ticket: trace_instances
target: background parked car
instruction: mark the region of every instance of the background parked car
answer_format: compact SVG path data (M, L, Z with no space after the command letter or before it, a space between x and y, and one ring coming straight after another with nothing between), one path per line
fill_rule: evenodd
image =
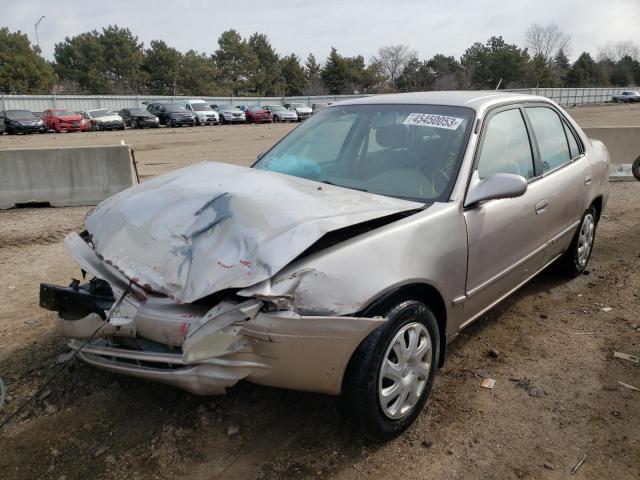
M251 105L253 106L244 107L245 109L244 111L247 123L271 123L273 120L271 112L257 105Z
M312 108L302 103L293 103L289 104L284 104L284 107L290 110L295 111L298 117L298 121L301 121L311 116L313 112Z
M132 128L143 128L148 127L157 128L159 125L159 118L145 110L137 108L133 108L131 109L124 109L119 112L119 114L122 118L126 126Z
M215 125L219 123L219 113L212 108L203 100L187 100L185 103L185 108L190 111L196 116L196 125Z
M118 130L125 130L125 124L122 117L111 110L105 109L96 109L83 112L82 117L89 121L91 131Z
M298 121L298 116L296 112L288 109L281 105L268 105L263 107L264 109L269 110L272 114L273 120L274 122L285 121Z
M182 126L194 126L196 123L196 118L194 114L186 109L184 105L170 103L152 102L147 106L147 110L152 114L157 116L160 124L173 127Z
M315 113L322 109L327 107L331 105L331 103L315 103L313 104L312 105L312 109L313 113Z
M613 96L613 102L621 102L625 103L640 102L640 92L636 91L624 91L619 94Z
M212 108L217 109L221 123L242 123L246 121L246 117L244 112L236 107L227 103L226 105L211 105Z
M45 131L44 125L41 119L28 110L8 110L0 112L0 133L6 132L7 134L26 133L41 133Z
M42 120L46 130L53 130L58 133L63 132L79 132L82 128L82 115L76 113L65 109L47 109L42 112Z

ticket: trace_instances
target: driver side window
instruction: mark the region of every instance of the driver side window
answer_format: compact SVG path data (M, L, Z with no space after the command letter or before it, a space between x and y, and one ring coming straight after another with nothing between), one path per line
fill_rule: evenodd
M485 132L477 167L480 180L496 173L507 173L520 175L527 179L534 177L533 155L529 138L524 120L519 109L515 108L497 113L490 118Z

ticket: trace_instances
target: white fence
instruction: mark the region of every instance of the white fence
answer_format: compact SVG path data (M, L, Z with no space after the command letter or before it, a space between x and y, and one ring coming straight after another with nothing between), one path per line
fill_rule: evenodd
M73 111L83 111L102 108L118 111L124 108L138 108L142 106L142 102L147 102L156 100L171 103L175 103L189 99L202 99L214 104L222 105L226 104L239 105L263 105L287 103L303 103L310 106L315 103L332 103L352 98L359 98L365 95L338 95L291 97L209 97L194 96L192 97L178 96L112 96L56 95L0 95L0 110L21 109L39 112L49 108L63 108Z
M177 102L190 98L201 98L213 104L254 105L262 105L286 103L304 103L310 106L315 103L337 102L346 99L363 97L365 95L335 95L291 97L189 97L167 96L120 96L48 95L5 95L0 97L0 110L17 109L23 109L35 112L40 112L48 108L63 108L75 111L81 111L100 108L105 108L116 111L126 108L133 108L140 107L143 101L150 101L155 100L169 102ZM564 106L568 106L603 103L611 100L613 95L621 92L627 88L534 88L530 89L500 90L511 92L522 93L545 96Z

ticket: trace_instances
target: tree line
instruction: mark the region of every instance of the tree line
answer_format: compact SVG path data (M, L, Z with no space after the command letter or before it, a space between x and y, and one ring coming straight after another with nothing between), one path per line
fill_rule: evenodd
M595 58L588 52L581 53L573 63L569 61L570 37L554 24L544 25L532 24L526 32L524 47L508 43L500 36L492 37L484 43L473 43L459 58L438 54L423 60L407 45L382 46L368 61L361 55L351 57L342 55L333 46L324 62L310 54L303 60L295 54L281 55L274 49L266 35L257 32L245 39L233 29L223 32L218 39L218 47L212 55L193 51L181 52L160 40L153 40L147 47L128 29L115 25L69 37L55 44L53 62L46 61L24 33L0 27L0 94L129 94L215 96L291 96L306 95L401 92L430 90L565 87L627 86L640 84L640 49L632 42L610 43L600 47Z

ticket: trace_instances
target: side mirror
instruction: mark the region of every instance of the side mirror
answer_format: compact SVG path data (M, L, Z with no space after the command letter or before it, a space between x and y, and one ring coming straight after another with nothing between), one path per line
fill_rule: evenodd
M480 181L477 169L473 174L470 186L467 193L464 205L465 208L473 207L481 202L494 199L513 198L521 196L526 192L528 184L525 178L519 175L503 173L496 173Z

